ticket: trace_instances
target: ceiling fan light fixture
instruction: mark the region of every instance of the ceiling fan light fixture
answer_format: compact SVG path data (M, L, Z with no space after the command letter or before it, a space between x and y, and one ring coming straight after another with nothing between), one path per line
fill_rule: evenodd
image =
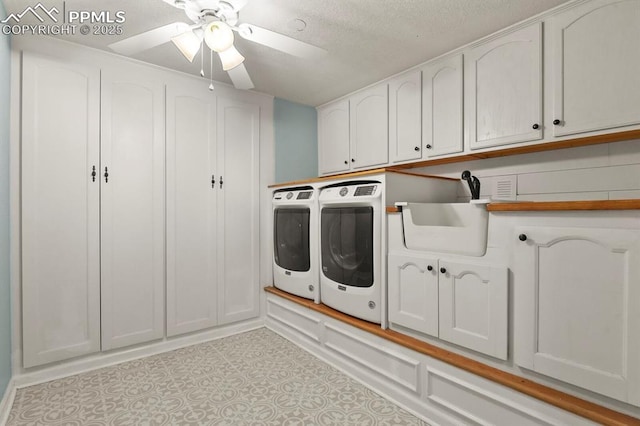
M195 56L200 49L203 37L202 31L198 29L194 30L189 30L175 37L171 38L171 40L189 62L192 62Z
M224 51L218 52L218 54L222 63L223 69L225 71L231 70L244 62L245 58L240 54L236 48L232 45L231 47Z
M204 39L206 44L214 51L220 53L228 50L233 47L234 37L232 30L227 24L221 21L214 21L207 25L204 32Z

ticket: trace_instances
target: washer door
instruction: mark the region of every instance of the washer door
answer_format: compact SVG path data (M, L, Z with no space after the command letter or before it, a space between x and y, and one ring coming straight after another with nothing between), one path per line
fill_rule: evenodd
M277 208L274 212L274 259L276 264L286 270L300 272L304 272L309 271L310 267L309 227L310 215L310 208Z
M337 283L357 287L371 287L374 281L373 270L373 207L340 207L338 208L323 208L321 214L321 251L322 271L326 277Z

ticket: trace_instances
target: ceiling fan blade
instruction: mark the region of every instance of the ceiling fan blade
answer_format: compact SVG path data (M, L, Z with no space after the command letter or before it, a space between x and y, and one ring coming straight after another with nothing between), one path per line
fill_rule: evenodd
M242 37L246 39L272 48L294 56L309 59L317 59L325 55L327 51L323 49L295 39L254 25L246 24L240 24L238 27L238 34Z
M162 44L169 42L173 38L189 30L191 26L182 22L175 22L154 29L125 39L108 45L114 51L123 55L129 56Z
M253 83L243 63L237 66L227 71L229 76L233 83L235 88L239 89L248 90L254 88Z

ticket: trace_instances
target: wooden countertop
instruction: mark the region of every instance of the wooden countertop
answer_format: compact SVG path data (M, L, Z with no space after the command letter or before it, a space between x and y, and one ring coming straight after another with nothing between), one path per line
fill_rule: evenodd
M635 418L537 383L530 380L496 368L428 343L389 329L383 329L378 325L352 317L321 304L316 304L312 301L285 292L274 287L264 287L265 291L283 298L382 338L415 351L447 363L454 366L505 386L552 405L599 423L607 425L640 425L640 419Z
M416 176L426 178L459 181L458 179L424 174L391 168L377 168L379 169L374 169L327 176L312 178L301 180L292 181L284 183L273 184L268 186L269 188L292 187L306 185L319 182L325 182L342 179L350 179L386 173L392 173Z
M491 212L546 211L574 211L597 210L633 210L640 209L640 199L627 199L625 200L605 200L583 201L564 201L542 202L526 202L504 203L491 203L487 205L487 210Z

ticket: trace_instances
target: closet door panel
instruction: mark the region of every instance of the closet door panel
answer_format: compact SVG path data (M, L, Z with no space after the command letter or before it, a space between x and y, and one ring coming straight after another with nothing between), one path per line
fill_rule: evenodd
M24 364L27 368L94 352L100 351L99 212L99 180L92 181L91 172L93 166L99 167L99 121L100 77L99 70L61 62L25 53L23 58L22 105L22 201L22 307Z
M210 327L217 325L217 195L220 191L216 149L216 97L202 89L201 85L180 84L167 86L167 336L173 336Z
M164 87L160 79L133 67L119 70L104 69L102 76L102 133L100 178L101 182L101 276L102 313L102 348L107 350L160 338L164 335L164 95Z

